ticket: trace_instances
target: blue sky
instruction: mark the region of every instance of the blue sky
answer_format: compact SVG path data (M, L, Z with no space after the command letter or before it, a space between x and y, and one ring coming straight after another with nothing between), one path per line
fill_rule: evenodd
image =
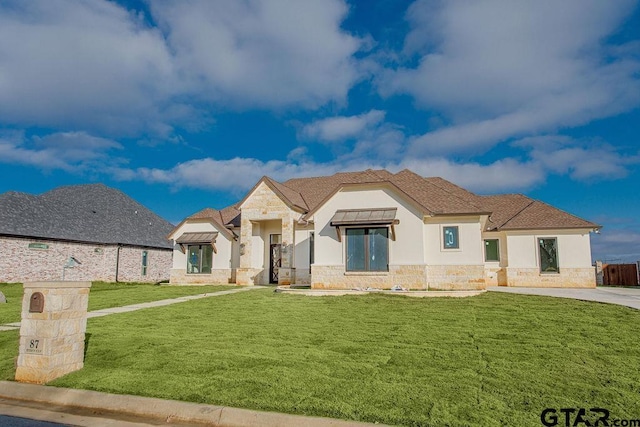
M300 0L136 1L70 0L3 0L0 4L0 192L12 190L38 194L60 185L101 182L120 189L173 223L205 207L221 208L238 200L264 174L278 180L368 168L411 169L425 176L441 176L482 195L518 191L605 226L600 235L592 236L594 258L616 261L640 260L640 4L633 0L499 1Z

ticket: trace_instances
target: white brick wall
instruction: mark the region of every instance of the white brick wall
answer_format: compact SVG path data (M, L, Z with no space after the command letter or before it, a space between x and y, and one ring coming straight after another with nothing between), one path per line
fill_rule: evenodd
M0 237L0 282L50 281L63 280L63 268L70 256L82 263L72 268L64 269L64 280L97 281L116 281L116 267L117 247L113 245L85 244L23 238ZM148 249L132 247L121 247L120 251L118 271L118 281L149 282L153 283L169 279L172 250ZM148 262L147 275L142 277L142 250L148 251ZM48 249L29 249L29 243L42 243L48 245Z

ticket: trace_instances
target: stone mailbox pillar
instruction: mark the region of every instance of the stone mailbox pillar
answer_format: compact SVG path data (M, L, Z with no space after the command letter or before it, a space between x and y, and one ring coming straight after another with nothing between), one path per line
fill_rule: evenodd
M81 282L63 281L61 282L38 282L24 283L24 291L20 332L20 346L15 381L43 384L71 372L83 368L85 337L89 291L92 282Z

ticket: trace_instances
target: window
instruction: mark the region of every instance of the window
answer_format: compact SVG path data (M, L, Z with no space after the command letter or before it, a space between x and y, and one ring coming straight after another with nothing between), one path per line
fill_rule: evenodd
M443 229L443 249L459 249L459 243L458 226L444 226Z
M538 238L540 265L540 269L541 273L559 273L557 242L557 238Z
M148 259L148 251L142 251L142 276L146 276L147 275Z
M314 262L315 254L314 252L315 250L314 246L315 236L314 232L310 232L309 241L309 272L311 272L311 266Z
M347 255L346 268L347 271L388 271L388 228L384 227L382 228L352 228L346 229L346 251Z
M485 261L491 262L495 262L500 261L499 250L499 239L488 239L484 241L485 247Z
M187 272L189 274L210 274L212 266L212 253L213 255L212 245L208 244L201 245L188 245Z

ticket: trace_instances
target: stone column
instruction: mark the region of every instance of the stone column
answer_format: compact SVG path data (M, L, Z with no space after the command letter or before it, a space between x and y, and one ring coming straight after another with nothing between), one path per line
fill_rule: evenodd
M281 285L291 285L294 275L293 254L295 246L294 235L294 223L293 218L287 217L282 219L282 224L281 229L282 237L281 268L279 269L278 284Z
M24 289L20 335L19 353L15 381L43 384L71 372L83 368L88 299L91 282L68 282L40 282L24 283Z
M236 271L236 285L254 285L254 272L252 268L252 242L253 226L251 221L243 216L241 220L240 241L240 256L239 267Z

